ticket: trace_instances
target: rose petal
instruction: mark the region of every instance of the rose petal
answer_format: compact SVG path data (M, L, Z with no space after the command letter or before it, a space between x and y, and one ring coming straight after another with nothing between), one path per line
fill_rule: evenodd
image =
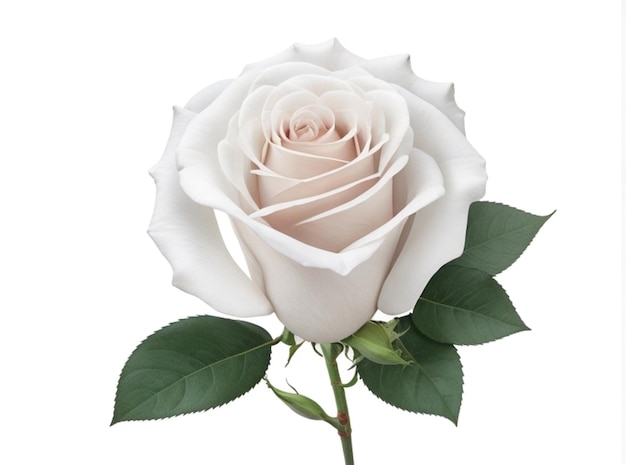
M408 104L409 114L414 134L415 146L432 156L439 163L454 159L465 158L474 159L484 167L484 161L468 141L464 134L440 111L434 106L411 93L403 89L399 89L399 93L405 98Z
M336 169L308 179L298 180L291 178L285 178L275 174L271 174L266 171L252 171L260 176L273 178L272 182L266 183L267 187L266 198L268 200L264 205L286 202L297 199L315 196L341 187L354 180L362 179L377 173L378 169L374 162L375 149L355 159L351 162ZM282 187L277 189L277 185ZM268 195L271 191L272 195Z
M394 198L404 206L396 212L391 219L372 231L358 239L345 248L344 252L353 249L357 249L368 243L381 240L395 228L401 226L409 216L435 201L444 194L443 178L437 164L431 157L424 153L414 149L411 154L405 167L394 178Z
M408 163L409 157L405 155L398 158L393 164L380 178L374 186L361 194L331 209L324 209L324 211L317 215L301 221L300 224L315 222L334 215L336 217L332 220L336 223L343 223L344 221L339 219L336 215L349 210L358 205L368 202L368 206L370 199L387 186L391 187L391 182L394 176L400 172ZM393 202L390 196L386 206L379 204L377 209L374 205L369 212L370 216L377 214L390 218L393 213ZM345 221L346 225L350 225L352 221Z
M372 99L377 109L385 114L385 130L389 137L389 141L383 147L381 151L381 165L386 166L393 155L398 153L398 150L405 140L405 137L410 130L409 125L409 112L405 101L396 93L381 91L373 91L368 93L368 98ZM409 143L413 143L410 139Z
M454 98L454 86L450 83L442 83L425 80L415 75L412 69L409 55L398 55L394 56L384 57L364 61L359 65L376 77L390 83L394 83L409 91L420 98L434 106L446 115L460 131L464 133L464 112L458 107Z
M194 202L184 194L179 184L175 163L174 151L188 123L197 115L189 110L175 109L172 131L164 154L159 163L150 171L157 185L157 192L155 210L149 226L149 233L163 254L173 267L173 284L183 290L200 298L218 311L235 316L256 316L272 313L273 309L265 296L235 263L226 248L221 237L213 211Z
M215 162L215 149L211 150L203 141L193 141L181 153L179 160L181 171L181 183L188 194L204 205L214 205L242 221L268 242L274 248L307 265L327 267L345 274L369 257L380 244L380 238L370 237L371 243L359 243L358 247L335 254L326 254L314 247L309 247L297 241L292 241L283 234L272 230L261 220L248 218L245 212L238 206L237 191L226 183L222 184L218 180L219 189L206 185L209 165ZM302 53L306 57L319 55L320 61L310 60L316 66L321 64L331 70L346 67L351 60L353 64L364 63L362 59L345 51L339 44L334 41L323 46L304 47L300 50L294 47L282 54L274 63L279 63L287 57L297 57ZM194 137L209 133L224 134L222 125L210 126L220 119L219 114L234 114L238 107L232 104L237 100L228 94L220 106L229 109L225 112L217 110L212 118L205 119L205 127L198 128ZM272 59L258 67L254 65L248 68L250 75L243 75L233 85L241 80L243 84L237 88L244 95L251 87L263 67L273 63ZM329 57L322 52L323 47L329 48L331 52L336 54ZM314 71L309 68L313 74L327 75L327 71ZM406 134L400 143L404 146L408 138ZM188 172L198 167L197 173L193 175ZM355 76L363 75L363 71L354 72ZM295 67L288 71L292 74L298 70ZM230 94L231 85L223 93ZM423 147L417 137L417 145ZM209 145L215 141L210 137ZM380 129L372 127L372 131ZM431 151L426 145L425 149ZM257 82L262 85L262 80ZM281 66L277 68L289 68ZM413 126L413 114L411 120Z
M378 177L376 173L363 178L343 184L336 188L314 195L307 197L298 198L289 201L272 204L258 210L249 215L252 218L258 218L293 209L297 211L289 214L294 223L303 221L315 215L320 211L327 211L333 205L342 205L346 202L354 198L355 195L369 189L375 182Z
M391 183L381 184L380 188L367 190L368 197L366 202L357 203L348 208L337 212L338 208L327 210L311 218L306 219L295 224L289 230L290 235L299 239L304 242L326 250L339 252L356 241L390 220L392 216L392 207L393 189ZM328 211L335 212L327 215ZM347 201L344 205L352 203Z
M212 154L216 157L217 149L217 145L225 138L230 118L237 113L243 102L247 87L254 78L253 76L243 76L235 81L223 90L209 106L202 111L194 120L195 123L200 117L204 124L191 124L186 130L184 136L188 141L194 143L192 149ZM189 137L189 131L194 132L193 137Z
M179 165L180 183L185 193L196 202L202 205L220 210L243 223L278 252L305 266L329 269L344 276L371 256L381 244L383 240L375 240L355 249L339 253L330 252L305 244L274 229L257 219L251 219L239 206L238 193L225 177L220 168L218 157L210 157L204 152L186 147L199 145L193 138L202 136L199 131L191 131L187 129L176 153ZM201 113L189 125L204 125ZM188 144L184 142L190 137Z
M228 140L223 140L218 147L218 155L220 166L224 173L230 182L238 191L244 204L240 206L247 212L250 213L258 210L261 200L258 193L258 188L251 188L251 186L256 185L256 177L251 171L252 164L248 158L242 156L238 147L232 145Z
M185 109L198 113L205 109L208 105L214 101L216 97L222 93L234 80L232 79L218 81L206 87L197 93L189 100L185 106Z
M294 44L283 52L272 57L252 64L247 65L244 69L243 73L263 69L271 66L288 62L299 61L311 63L324 68L331 70L339 69L354 66L364 60L350 52L341 45L337 39L332 39L322 43L313 45L305 44Z
M313 176L317 176L345 165L346 161L333 158L323 154L315 154L305 153L290 149L270 142L267 148L264 165L270 170L286 177L298 179L305 179ZM350 143L354 146L354 142L348 141Z
M322 343L338 341L353 333L372 317L376 309L375 303L383 280L389 267L400 232L400 228L389 234L369 259L358 266L345 276L341 276L330 270L304 266L291 260L268 245L255 234L241 224L237 224L238 234L246 245L247 258L256 263L264 278L265 291L282 323L292 332L305 340ZM303 282L311 285L302 286Z
M275 93L268 101L268 105L272 106L276 100L292 92L294 87L299 89L308 91L318 95L331 85L322 79L316 79L319 77L327 77L331 72L327 69L310 63L300 62L286 62L279 65L269 67L259 72L249 89L249 93L260 87L267 86L276 86ZM349 87L346 83L342 83L336 79L330 79L337 85L341 85L344 89ZM279 88L283 85L288 85L291 87Z
M436 160L443 174L446 195L428 207L417 212L406 241L383 287L379 301L379 308L387 314L400 314L411 309L432 275L444 264L462 253L465 237L467 214L470 203L481 198L484 194L486 179L484 161L468 142L464 135L446 116L433 106L407 91L400 89L399 92L407 99L412 126L415 130L416 145L429 154ZM420 267L415 267L415 263L420 263Z
M482 157L451 160L440 165L446 185L446 195L427 207L418 211L415 215L406 240L383 287L378 301L379 309L388 314L395 315L409 311L415 304L432 275L444 264L460 255L463 251L469 205L483 196L486 177Z

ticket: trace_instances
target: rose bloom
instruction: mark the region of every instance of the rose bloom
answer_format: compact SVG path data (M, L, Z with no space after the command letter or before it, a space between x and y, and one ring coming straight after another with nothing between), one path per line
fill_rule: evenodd
M469 204L483 196L486 180L484 161L464 137L463 112L455 104L452 85L429 82L414 76L407 55L365 60L349 52L335 40L312 46L296 44L272 58L247 66L237 79L214 83L199 93L183 108L175 108L173 126L164 155L151 172L157 184L156 206L148 232L172 266L174 286L199 297L219 312L240 318L275 313L282 323L297 336L313 342L334 342L353 334L379 310L393 316L411 310L430 278L442 265L462 254ZM234 262L225 245L213 211L224 211L230 218L247 261L250 277Z

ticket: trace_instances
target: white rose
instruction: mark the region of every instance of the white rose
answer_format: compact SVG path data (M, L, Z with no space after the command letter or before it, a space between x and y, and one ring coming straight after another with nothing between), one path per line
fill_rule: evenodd
M424 81L413 74L407 55L365 60L347 51L336 40L313 46L295 45L275 57L246 67L237 79L215 83L193 97L184 109L176 108L171 136L161 161L150 171L157 183L156 205L149 232L174 269L174 285L198 297L218 311L233 316L257 316L274 312L286 327L305 341L332 342L349 336L371 318L377 309L394 316L411 310L430 278L441 266L462 253L469 204L483 196L486 180L483 160L464 137L463 112L455 105L452 85ZM214 210L221 210L230 216L248 263L251 279L239 268L228 253L217 225Z

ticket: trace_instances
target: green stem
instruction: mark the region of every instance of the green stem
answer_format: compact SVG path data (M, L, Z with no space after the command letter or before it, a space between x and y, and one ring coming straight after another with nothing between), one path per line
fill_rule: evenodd
M338 424L336 427L340 436L342 445L345 465L354 465L351 432L351 426L344 386L341 380L336 359L338 354L334 352L336 346L332 344L321 344L322 352L324 356L336 403Z

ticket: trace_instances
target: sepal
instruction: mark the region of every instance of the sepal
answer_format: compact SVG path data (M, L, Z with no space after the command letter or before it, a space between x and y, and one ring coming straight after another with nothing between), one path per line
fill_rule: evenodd
M297 341L295 335L285 327L282 334L281 333L280 341L289 346L289 353L287 361L286 366L290 363L292 358L295 354L298 349L302 346L304 342L303 340Z

